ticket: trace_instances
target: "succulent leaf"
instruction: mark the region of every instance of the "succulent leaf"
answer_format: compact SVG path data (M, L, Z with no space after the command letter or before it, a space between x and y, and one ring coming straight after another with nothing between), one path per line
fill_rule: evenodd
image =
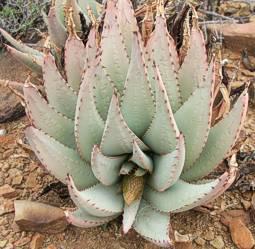
M112 80L114 82L115 86L121 94L123 90L129 65L129 60L120 32L119 26L116 21L118 17L118 13L115 2L112 0L107 1L107 6L104 23L104 28L102 33L101 48L101 52L102 64L107 74Z
M209 137L206 143L203 151L197 161L192 166L189 170L183 172L182 179L189 181L196 180L201 178L207 175L223 160L234 145L238 137L246 115L248 106L248 95L245 91L239 98L232 109L227 116L210 129Z
M149 128L143 137L143 141L156 153L161 155L166 154L171 152L175 149L177 140L180 134L176 124L174 118L168 98L165 87L163 83L158 69L156 69L156 78L157 82L156 87L156 111L151 124Z
M86 50L84 45L82 41L79 39L77 35L71 34L70 33L69 37L66 42L65 47L65 68L68 84L70 84L72 88L76 91L79 91L81 81L85 63Z
M212 112L213 98L213 94L214 86L206 82L203 87L198 88L194 92L184 104L180 108L174 115L177 125L180 131L184 134L186 146L186 150L184 170L190 168L199 157L204 147L208 137L210 129ZM209 76L208 79L211 80Z
M66 183L66 178L68 174L72 176L78 189L81 189L89 187L97 183L97 179L95 178L91 169L89 165L80 159L78 153L74 150L65 146L42 132L32 127L28 127L25 132L29 143L33 149L39 159L46 169L59 180L64 183Z
M195 207L203 204L211 200L213 196L217 196L219 190L225 187L223 186L229 187L228 183L233 181L233 172L227 172L219 178L215 180L206 183L192 184L188 183L184 181L180 180L170 188L163 192L159 192L147 186L144 191L144 199L150 203L154 207L158 210L162 212L180 212L191 209ZM178 196L178 198L175 197Z
M98 17L100 13L100 10L102 6L97 1L93 0L77 0L78 5L80 8L86 19L87 25L91 24L90 23L89 15L88 10L89 9L91 9L92 12L95 17Z
M98 50L98 38L99 34L98 33L97 27L95 24L91 29L89 33L88 38L86 45L85 60L85 64L84 68L85 70L90 66L92 66L89 64L93 64L95 60Z
M127 74L127 78L125 83L125 87L121 103L121 109L123 116L129 127L137 136L142 136L148 128L151 122L153 117L154 111L153 95L151 91L150 85L147 78L147 74L145 71L145 63L143 57L141 45L140 45L137 33L134 33L133 37L131 59L129 68Z
M76 148L74 134L74 124L72 120L63 115L59 113L49 105L46 101L40 94L36 88L31 85L24 85L24 95L26 103L27 112L34 126L57 140L61 143L71 148Z
M89 78L91 78L89 80L94 87L94 93L96 105L98 111L103 120L106 120L111 100L113 93L113 85L108 78L105 73L104 69L103 69L100 60L97 65L96 64L95 69L92 74Z
M193 27L191 31L190 44L187 54L181 67L179 73L179 80L180 84L181 98L183 103L188 99L193 92L201 83L206 72L208 66L207 61L204 38L201 30L200 30L195 27Z
M135 221L136 216L140 205L141 199L140 197L140 199L136 200L132 203L129 205L128 205L125 203L123 215L123 222L122 220L123 226L123 230L124 234L128 233L128 232L132 227L132 226Z
M29 54L36 57L42 57L43 55L43 53L42 53L37 50L30 47L19 41L18 41L12 37L9 33L4 30L0 28L0 31L4 38L13 46L19 51L25 53Z
M118 182L120 169L123 163L127 157L127 155L112 157L108 157L104 155L103 155L98 146L95 145L92 152L91 164L92 170L95 176L102 184L107 186L112 185Z
M179 68L178 56L176 50L173 39L169 34L167 30L166 24L166 20L163 16L159 15L156 19L155 29L150 38L147 45L147 49L151 56L150 60L155 62L159 70L166 89L167 94L172 108L173 112L177 111L181 105L180 89L177 72Z
M65 7L67 3L70 0L55 0L55 7L56 13L56 17L59 23L61 23L64 27L65 23Z
M178 140L176 148L173 152L163 155L157 156L159 155L155 155L153 159L154 163L154 169L153 173L148 179L148 184L154 189L160 192L164 191L176 183L180 176L182 172L184 164L185 158L185 145L184 136L181 134Z
M135 164L131 162L125 162L121 167L120 171L120 175L127 175L131 173L135 167Z
M138 177L139 177L143 176L149 172L147 171L142 168L139 167L135 170L134 175Z
M43 76L45 89L47 97L49 104L53 107L59 112L71 119L74 119L75 112L77 100L77 94L66 82L58 70L55 63L54 57L49 54L45 56L43 66ZM54 82L54 84L51 83Z
M42 73L42 68L43 60L41 57L35 56L31 54L21 52L7 45L6 46L6 47L9 53L13 56L19 61L29 68L30 70L34 71L38 74L41 75Z
M119 0L118 2L117 0L118 16L118 22L120 30L121 36L123 37L123 41L128 55L129 57L131 56L133 37L133 32L136 31L137 33L138 29L137 22L135 16L134 10L132 4L130 0Z
M148 240L158 245L158 246L167 247L173 246L174 242L170 239L169 235L170 231L170 215L166 213L161 213L152 208L145 200L142 200L136 218L135 222L133 226L136 231L143 237L147 240Z
M142 150L148 150L149 148L130 130L122 116L119 105L117 97L114 93L113 95L109 110L107 119L105 125L105 127L100 147L103 154L107 156L115 156L133 152L133 142L136 141L136 142Z
M130 159L130 160L139 166L143 169L151 173L152 173L153 169L153 162L151 158L143 152L135 141L134 140L133 147L133 153L131 158Z
M49 13L47 17L45 17L47 26L51 41L59 48L63 48L65 44L65 42L67 38L67 32L65 27L58 19L56 15L56 9L55 7L51 7L49 11Z
M100 143L104 128L104 122L97 111L92 88L94 87L90 84L89 79L90 71L86 71L88 77L86 77L82 84L79 92L76 110L75 125L76 142L80 155L89 163L91 159L91 153L94 146L95 145Z
M68 223L69 223L75 226L83 228L89 228L99 226L109 222L117 217L116 215L111 217L99 217L91 215L87 212L81 209L78 209L74 211L65 211L65 213Z
M108 217L120 214L123 210L123 198L120 192L120 185L116 184L117 185L107 186L100 184L98 184L84 190L80 191L77 189L72 178L73 177L69 177L68 184L69 191L72 198L75 203L78 207L92 215L100 217Z

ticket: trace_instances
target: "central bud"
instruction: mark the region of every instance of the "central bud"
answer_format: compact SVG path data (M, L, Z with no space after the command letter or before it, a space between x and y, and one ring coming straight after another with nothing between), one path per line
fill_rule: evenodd
M142 176L137 176L133 174L132 175L128 175L124 176L123 181L123 196L126 204L129 205L133 203L134 201L139 199L142 195L144 187L144 177Z

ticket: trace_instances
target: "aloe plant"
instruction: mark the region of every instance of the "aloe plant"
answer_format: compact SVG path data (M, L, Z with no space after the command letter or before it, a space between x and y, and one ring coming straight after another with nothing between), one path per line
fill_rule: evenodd
M165 17L162 8L158 8L154 30L145 46L140 33L131 3L127 0L108 0L104 12L103 28L100 32L97 24L93 25L85 46L72 28L65 44L65 73L57 68L54 56L50 53L37 55L40 59L46 95L46 100L33 84L25 84L24 91L27 113L33 125L26 129L26 137L37 156L46 169L58 179L68 185L70 195L77 207L77 211L66 211L67 220L74 225L87 228L102 225L123 214L123 230L126 234L132 227L146 239L161 246L169 247L173 245L173 240L169 234L170 214L185 211L206 203L219 196L231 185L235 178L236 170L232 168L215 180L200 181L206 176L229 154L237 139L246 115L248 99L246 91L241 95L227 115L215 125L211 125L215 79L214 74L214 63L207 60L203 36L197 25L193 25L191 32L190 46L182 64L180 65L174 42L167 30ZM31 53L27 47L18 47L26 53Z
M76 32L82 33L82 20L84 19L85 23L83 25L87 26L87 27L91 25L91 21L90 16L93 16L95 18L100 18L100 15L102 7L97 1L93 0L54 0L52 5L47 16L43 11L43 17L48 29L49 37L49 47L57 53L64 48L66 41L68 37L68 23L66 19L66 11L71 7L72 9L75 28ZM43 53L24 44L16 40L9 34L4 30L0 28L0 31L3 36L13 47L7 46L7 50L17 59L23 63L33 71L39 74L42 74Z

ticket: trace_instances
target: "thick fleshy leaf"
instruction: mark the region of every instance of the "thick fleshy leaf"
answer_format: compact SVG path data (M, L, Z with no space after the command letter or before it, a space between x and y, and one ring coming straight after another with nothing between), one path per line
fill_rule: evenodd
M64 0L65 1L67 2L69 8L72 7L73 16L74 26L75 24L75 29L76 31L80 31L82 30L82 26L80 17L81 9L77 2L77 0ZM59 0L62 1L63 1L63 0Z
M66 42L65 47L65 68L68 84L70 84L72 88L76 91L78 91L80 87L83 72L85 63L86 50L84 45L82 41L78 36L74 34L70 34L70 35Z
M205 47L205 43L202 31L195 27L193 27L191 31L190 44L187 54L181 67L179 73L179 78L181 94L181 98L183 103L185 102L197 87L199 85L200 85L206 72L208 66L207 61L207 57Z
M81 209L77 209L79 210L71 211L65 211L65 213L68 223L69 223L75 226L83 228L87 228L99 226L109 222L117 217L118 216L106 217L101 217L93 216Z
M100 12L101 7L102 8L101 4L94 0L77 0L78 5L81 9L81 10L84 15L86 19L87 25L91 24L90 23L88 11L88 7L89 8L91 9L94 16L97 18Z
M199 157L204 147L208 137L210 129L212 112L213 101L213 97L214 85L210 84L206 82L204 85L194 91L194 92L184 104L180 108L174 115L177 125L180 131L184 134L186 147L186 152L184 170L190 168ZM211 80L210 76L207 78Z
M120 185L104 186L106 185L98 184L83 191L79 191L76 187L73 181L72 177L69 177L68 186L71 197L75 203L78 207L92 215L100 217L107 217L116 215L120 214L123 210L123 199L122 195L120 191Z
M149 128L143 137L143 141L157 154L166 154L171 152L175 149L178 138L180 134L177 126L175 122L174 118L168 98L165 87L163 83L158 69L156 69L156 78L157 82L156 89L156 111L153 119L151 124Z
M126 49L121 36L119 27L116 21L118 17L118 12L116 7L116 3L112 0L109 0L107 3L106 16L105 14L104 25L102 34L101 47L101 52L102 64L107 74L113 81L118 91L122 93L124 86L129 65L129 60Z
M90 66L95 60L98 50L98 33L97 26L95 25L93 26L92 26L89 33L88 38L86 45L85 62L84 70L86 70L88 66Z
M30 85L24 85L24 95L26 104L27 112L34 126L60 142L65 145L72 148L76 147L75 143L74 132L74 122L70 119L63 115L59 113L54 109L50 106L48 104L45 99L41 96L37 89Z
M38 57L42 57L44 55L41 52L28 46L21 42L15 39L8 33L4 30L0 28L0 31L4 38L13 46L19 51L25 53Z
M77 100L77 94L66 82L58 70L56 66L55 61L53 56L49 54L45 56L44 60L43 69L43 76L45 89L47 97L49 104L53 107L59 112L71 119L74 119Z
M122 38L123 36L123 41L129 57L131 56L132 47L133 33L134 31L138 31L137 21L136 20L134 10L132 4L130 0L120 0L118 1L117 2L118 14L118 18L117 22L118 22L121 34Z
M184 165L185 157L185 142L182 133L178 139L178 142L175 151L172 152L164 155L160 155L160 156L155 155L153 159L154 165L154 169L153 173L148 179L148 184L154 189L160 192L164 191L176 183L180 176Z
M13 56L19 61L29 68L30 70L34 71L39 74L42 74L42 67L43 61L42 57L33 56L33 55L26 53L21 52L7 45L6 46L6 47L9 53Z
M134 175L138 177L143 176L149 172L147 171L142 168L139 167L135 170Z
M170 239L170 215L166 213L161 213L153 209L146 201L142 200L136 218L135 222L133 226L136 231L143 237L147 240L156 244L159 246L166 247L172 247L174 242Z
M114 93L109 110L101 143L100 147L103 154L107 156L116 156L133 152L133 142L135 141L142 150L148 150L148 147L130 130L125 122L121 113L117 97Z
M73 177L77 188L81 189L89 187L97 183L97 179L95 178L91 169L89 165L81 160L77 152L74 150L67 147L40 131L32 127L26 129L25 133L29 143L37 156L46 169L59 180L66 184L66 178L68 174Z
M91 153L94 145L99 144L101 140L104 128L104 122L97 111L92 89L93 87L89 81L89 77L91 73L89 69L86 73L85 77L80 89L77 104L75 122L75 129L76 141L78 149L80 154L86 161L90 162L91 158Z
M134 169L136 166L134 163L130 162L125 162L122 166L120 170L120 175L127 175L131 173Z
M97 109L100 115L103 119L104 120L106 120L111 100L113 93L113 85L108 78L105 73L104 69L102 68L101 61L99 61L97 65L96 65L92 75L91 74L90 81L91 83L94 87L93 91L94 91L95 100Z
M158 210L164 212L180 212L188 210L200 205L206 203L216 197L221 193L225 191L235 179L235 171L230 171L230 173L227 172L217 179L206 183L195 184L191 184L180 180L174 185L165 191L163 192L158 192L149 187L145 187L144 196L145 200Z
M235 144L240 132L246 116L248 105L248 95L249 94L245 93L240 96L238 100L232 109L226 117L225 117L212 128L211 128L208 139L205 145L204 149L199 158L190 169L186 171L182 174L182 178L188 181L196 180L201 178L209 174L215 167L219 165L221 161L225 158Z
M65 23L65 6L69 0L55 0L55 7L56 13L56 17L59 23L61 23L64 27Z
M143 169L144 169L149 172L152 173L153 169L153 162L151 158L143 152L135 141L134 140L133 147L133 153L131 159L130 157L130 161L134 162L136 164Z
M149 51L151 58L156 64L159 70L166 89L166 90L173 112L175 112L181 105L180 89L178 80L178 76L177 72L179 68L178 58L174 42L172 38L169 34L167 28L166 23L166 19L160 15L156 17L156 22L155 29L150 38L147 45L147 50Z
M65 44L67 37L67 32L64 26L58 19L56 15L56 11L55 7L51 7L49 11L49 13L47 17L46 16L47 21L47 23L46 21L47 26L51 41L59 48L63 48Z
M127 75L125 86L121 103L121 111L126 122L131 130L139 137L143 135L148 128L151 123L154 112L154 101L153 94L151 90L150 85L147 78L147 74L145 70L145 65L142 48L139 43L138 34L134 33L133 37L131 59L130 64Z
M123 217L123 222L122 220L123 226L123 230L124 234L128 233L132 226L135 221L136 216L140 205L141 199L141 198L137 200L136 200L132 203L129 205L125 204L124 208Z
M118 182L120 169L123 163L127 157L126 155L113 157L108 157L102 154L98 146L94 146L92 154L91 163L92 170L96 178L103 184L109 186L107 185L112 185Z

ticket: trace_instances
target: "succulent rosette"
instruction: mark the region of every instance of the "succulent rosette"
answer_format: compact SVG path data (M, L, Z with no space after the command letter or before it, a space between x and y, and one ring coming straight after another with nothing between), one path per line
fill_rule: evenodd
M191 31L190 46L181 66L174 42L168 32L163 11L158 10L155 22L155 28L145 46L138 27L133 8L129 0L108 0L105 8L102 29L94 22L85 45L79 38L73 28L69 30L69 36L65 44L64 71L56 66L55 59L50 53L40 54L46 99L35 86L26 83L24 90L27 113L33 125L26 130L26 137L40 161L51 174L67 185L72 199L77 207L77 211L65 211L70 224L82 227L100 226L123 214L123 230L126 234L132 227L146 239L158 245L168 247L174 244L170 234L170 214L188 210L208 202L220 195L231 185L235 177L235 169L231 169L215 180L200 181L206 176L229 154L237 139L247 111L248 97L246 91L240 96L228 114L212 127L212 108L214 101L214 62L208 63L203 36L198 27L194 24Z

